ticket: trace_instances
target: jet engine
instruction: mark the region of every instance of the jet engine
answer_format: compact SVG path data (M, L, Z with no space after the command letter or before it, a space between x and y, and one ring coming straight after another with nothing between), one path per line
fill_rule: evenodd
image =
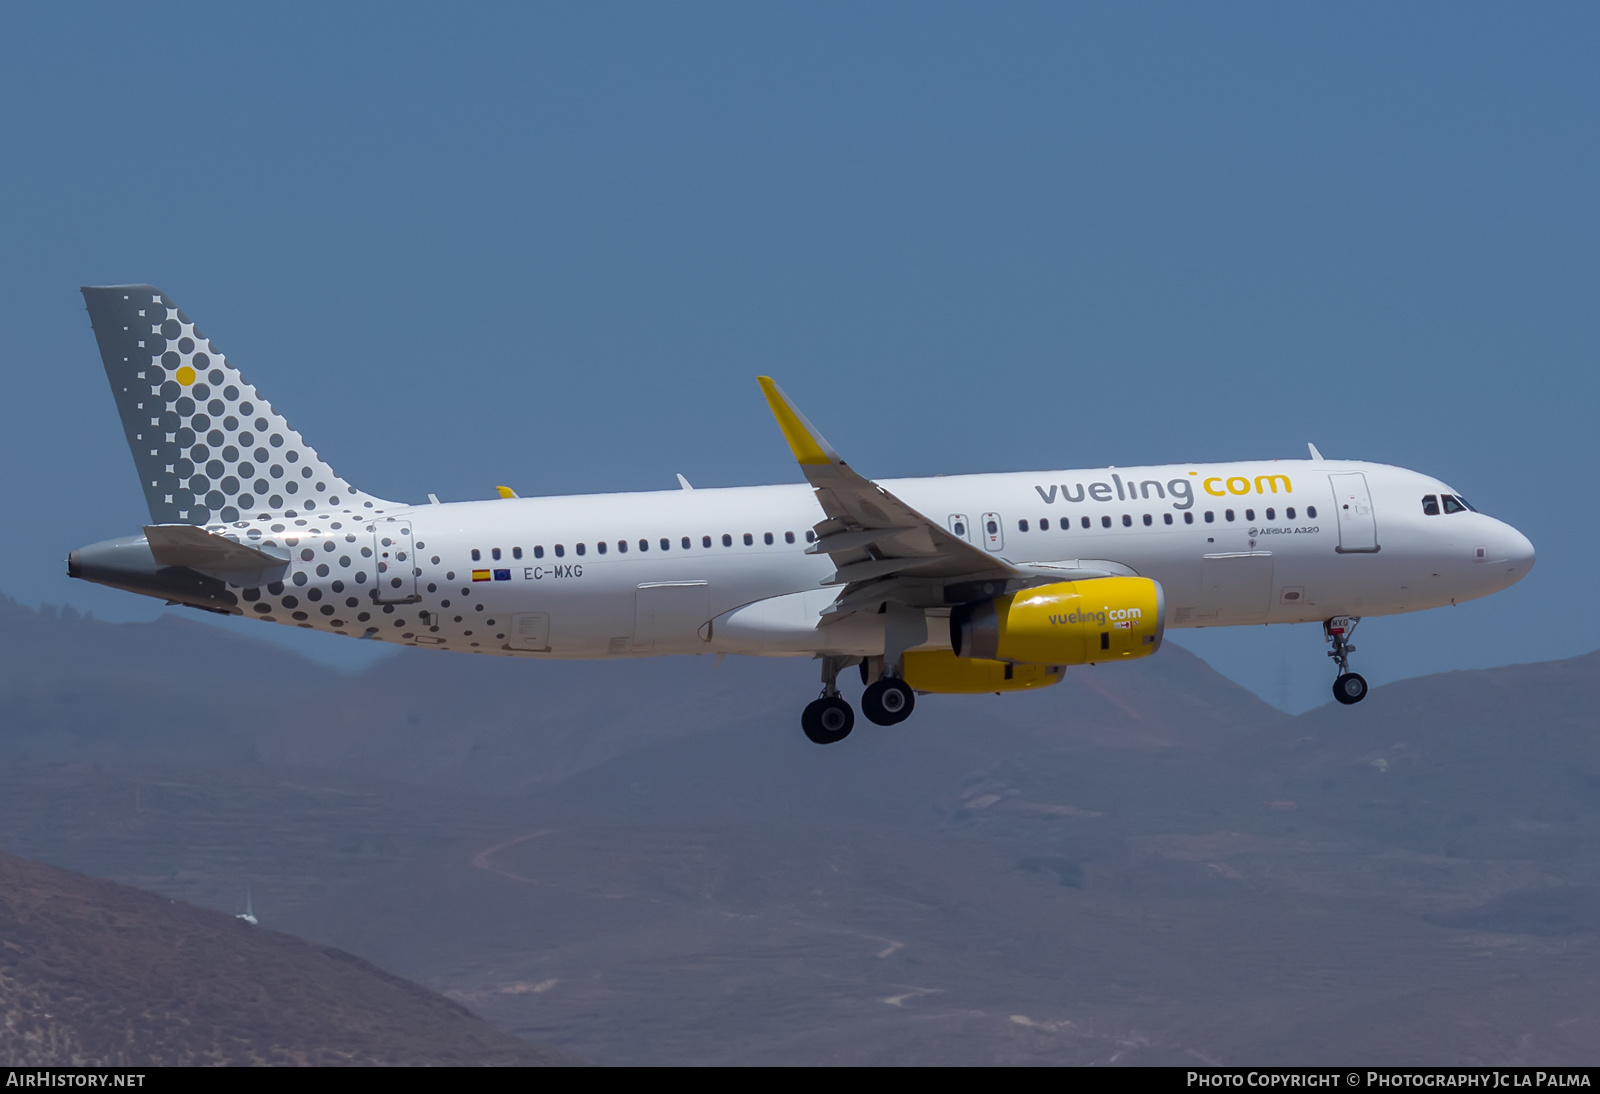
M1151 579L1119 576L1042 585L987 601L961 606L951 614L951 645L956 657L1035 665L1068 665L1114 661L1148 656L1160 648L1164 629L1164 597L1160 584Z

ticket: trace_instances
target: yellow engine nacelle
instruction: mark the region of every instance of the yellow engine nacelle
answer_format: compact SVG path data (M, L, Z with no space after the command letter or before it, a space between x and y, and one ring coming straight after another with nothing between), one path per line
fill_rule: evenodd
M959 657L946 650L911 651L904 655L903 680L918 692L946 694L973 694L1018 691L1047 687L1060 682L1063 668L1059 665L1013 664L1001 661Z
M951 617L951 644L958 658L1057 666L1113 661L1148 656L1160 648L1164 629L1164 597L1160 584L1148 578L1109 577L1045 585L954 610Z

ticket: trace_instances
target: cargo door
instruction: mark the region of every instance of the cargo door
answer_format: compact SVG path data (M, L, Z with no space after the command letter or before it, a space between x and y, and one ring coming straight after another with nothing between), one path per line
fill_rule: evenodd
M1339 543L1336 549L1339 553L1376 553L1380 548L1377 542L1375 516L1364 472L1332 474L1329 477L1334 493L1339 532Z
M1202 559L1201 605L1193 618L1197 622L1220 625L1265 622L1270 603L1273 580L1273 559L1270 552L1231 552L1204 555Z
M373 551L376 570L374 592L374 599L380 603L403 603L418 600L415 551L413 550L411 521L390 519L376 522L370 526L374 540Z
M641 583L636 590L636 614L632 648L636 653L661 649L689 649L700 643L699 632L710 618L708 581L703 580L686 580L681 581Z
M525 612L511 614L511 628L507 645L512 649L535 651L547 651L551 649L550 638L550 617L548 612Z

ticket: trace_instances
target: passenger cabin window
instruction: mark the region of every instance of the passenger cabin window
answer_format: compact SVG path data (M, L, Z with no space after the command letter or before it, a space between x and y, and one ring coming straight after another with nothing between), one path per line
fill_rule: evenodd
M660 550L665 551L670 550L670 541L667 537L662 537L659 542ZM684 547L688 546L687 540L685 540Z
M708 535L702 537L702 544L703 548L710 548L712 545L712 537Z
M575 551L577 555L582 556L586 554L586 547L584 543L581 542L575 545Z
M1213 511L1206 511L1204 515L1204 521L1207 523L1213 523L1215 520L1215 515Z
M1275 508L1268 508L1265 512L1266 518L1268 521L1272 521L1276 519Z
M1050 529L1051 525L1049 518L1042 518L1039 522L1039 527L1041 531Z
M554 553L557 558L564 557L564 547L561 543L554 546Z
M534 557L541 560L544 556L544 549L542 545L537 545L533 550Z
M491 556L493 560L498 561L502 559L502 552L500 548L497 547L492 549Z
M1018 528L1019 532L1029 532L1029 521L1026 519L1020 519L1018 522Z
M1091 528L1091 521L1089 517L1085 516L1081 518L1081 524L1082 528L1087 529Z
M744 545L749 546L753 545L753 535L750 533L744 533L742 537Z
M1103 528L1110 528L1112 525L1112 518L1108 515L1101 518Z
M691 541L690 537L684 536L681 540L681 545L682 549L687 550L691 549Z
M513 547L513 558L519 560L523 558L523 549L519 546Z
M1308 506L1306 510L1308 518L1313 519L1317 518L1317 512L1315 506Z
M649 540L641 538L638 542L638 547L641 552L649 551ZM663 539L663 548L664 550L667 542Z
M791 530L784 533L785 542L788 544L795 544L795 535Z
M808 530L805 535L806 541L808 543L813 543L816 538L815 532Z
M1224 515L1226 521L1231 522L1235 520L1235 512L1232 508L1225 510Z
M1422 497L1422 509L1425 515L1439 515L1440 511L1438 496L1430 494Z
M1252 509L1245 509L1245 520L1254 522L1255 518L1255 511Z
M604 541L599 541L597 544L597 553L603 555L607 553L608 547L607 543ZM583 545L579 544L579 553L583 554Z
M1151 526L1153 522L1153 519L1152 515L1147 513L1143 515L1142 519L1144 526Z
M1122 523L1124 527L1131 527L1133 523L1131 515L1125 514L1122 517Z
M1467 511L1467 507L1453 495L1449 494L1441 494L1441 498L1443 505L1443 510L1445 514L1449 514Z
M619 553L626 553L628 549L628 542L625 540L619 540L617 543L617 548Z
M1290 520L1294 520L1296 516L1296 511L1294 507L1288 507L1286 510L1286 518Z
M1183 514L1184 518L1184 523L1192 525L1194 522L1194 514L1191 512L1186 512Z
M722 539L722 544L725 548L733 546L733 540L731 534L723 534Z
M763 540L765 545L773 545L775 538L772 532L764 533Z
M471 557L473 561L481 561L481 551L475 548L471 550Z

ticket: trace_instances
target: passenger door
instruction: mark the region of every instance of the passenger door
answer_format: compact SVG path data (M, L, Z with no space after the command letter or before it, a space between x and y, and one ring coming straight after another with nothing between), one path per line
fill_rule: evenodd
M1334 494L1339 532L1339 543L1335 550L1340 553L1375 553L1380 550L1376 534L1375 516L1364 472L1337 473L1329 476Z
M413 547L411 522L390 518L368 526L374 537L373 553L376 572L373 598L379 603L404 603L418 600L416 572L417 566Z

